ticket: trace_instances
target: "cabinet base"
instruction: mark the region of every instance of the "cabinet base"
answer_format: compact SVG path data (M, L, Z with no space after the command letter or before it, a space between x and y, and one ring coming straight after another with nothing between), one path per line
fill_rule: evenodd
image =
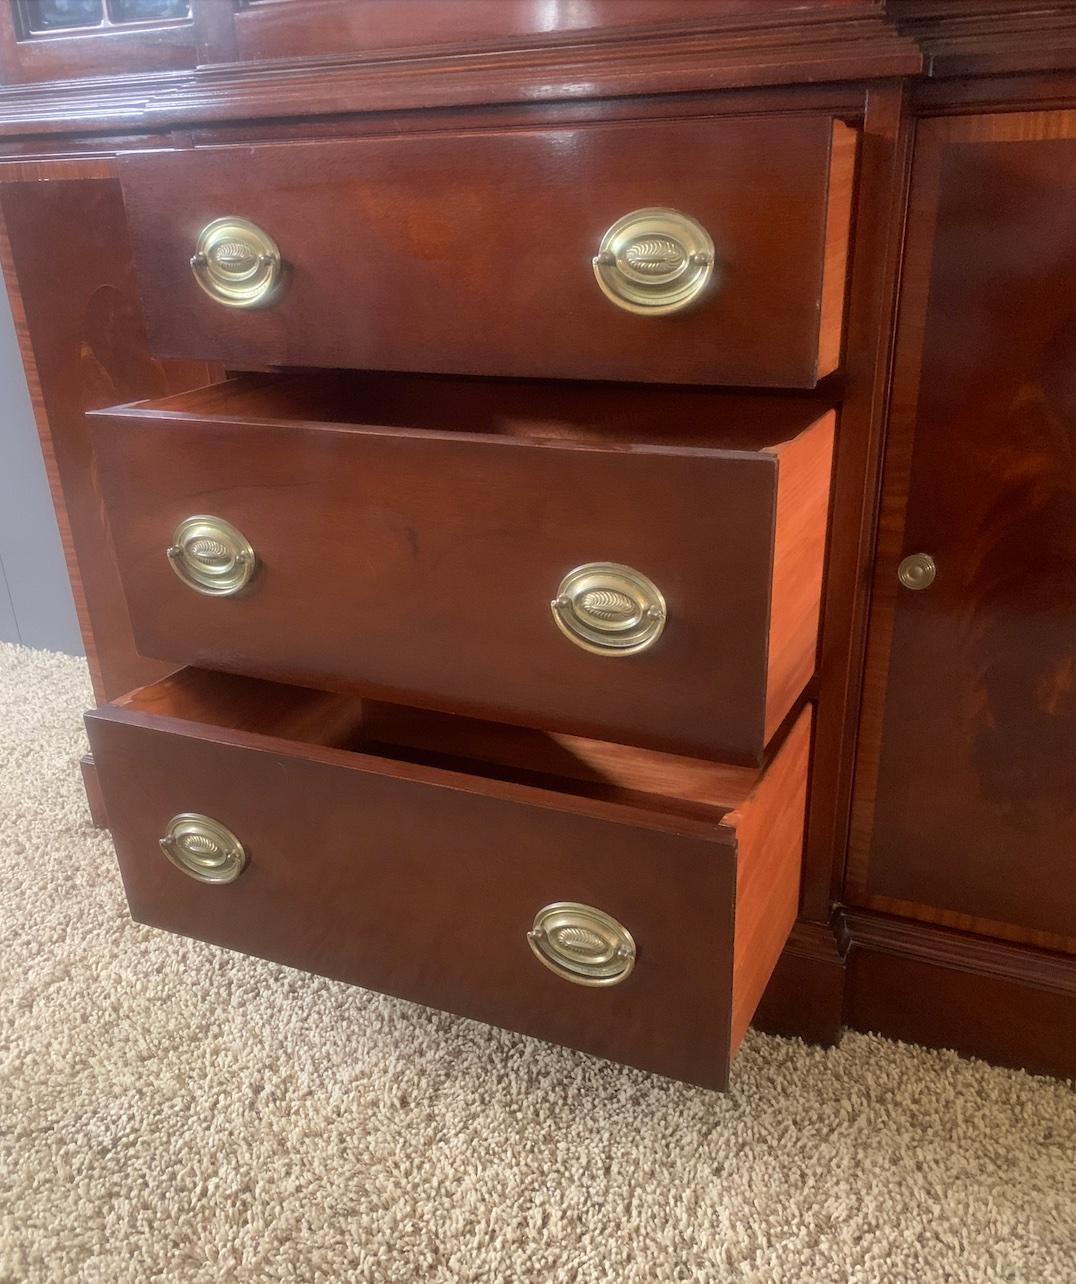
M936 1048L945 1048L998 1065L1066 1078L1076 1076L1076 958L860 910L840 908L831 926L801 921L795 927L753 1021L756 1028L826 1046L838 1042L842 1026Z
M844 1021L849 1027L938 1048L946 1048L996 1064L1059 1077L1076 1077L1076 958L1019 945L980 938L902 919L847 909L841 913L837 930L847 955Z
M831 1046L839 1041L842 1026L845 985L845 965L833 930L828 924L800 921L795 925L753 1019L752 1026L767 1033L798 1037L809 1043Z

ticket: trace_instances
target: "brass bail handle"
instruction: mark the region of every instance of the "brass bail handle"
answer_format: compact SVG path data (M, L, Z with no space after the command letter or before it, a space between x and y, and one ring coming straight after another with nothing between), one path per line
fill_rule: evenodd
M235 308L254 308L264 306L274 299L282 278L282 262L279 249L271 236L263 229L248 220L235 216L215 219L203 227L198 237L190 265L197 283L216 302Z
M667 605L663 595L653 580L631 567L617 563L593 562L576 567L563 578L551 603L553 617L562 634L582 649L604 656L627 656L647 650L661 637L667 622Z
M629 212L608 228L593 259L593 270L600 289L617 306L635 314L657 316L678 312L693 305L716 278L716 255L713 240L701 222L672 208L648 207Z
M169 861L185 874L198 881L213 884L226 884L236 880L246 866L247 856L242 843L229 828L211 817L198 813L191 812L175 815L168 823L165 833L159 840L159 846Z
M245 535L225 519L209 515L194 515L183 520L177 527L166 551L169 562L177 576L192 590L210 596L233 596L241 592L251 580L257 567L257 556Z
M527 941L535 957L547 968L563 979L582 986L606 987L624 982L634 969L637 954L635 942L629 930L603 910L577 902L553 902L539 910L527 935Z

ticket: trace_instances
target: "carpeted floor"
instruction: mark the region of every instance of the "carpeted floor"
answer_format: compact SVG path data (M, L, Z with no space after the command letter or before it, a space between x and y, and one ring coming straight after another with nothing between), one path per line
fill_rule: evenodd
M109 1284L357 1281L579 1284L712 1284L939 1284L950 1281L1063 1284L1076 1280L1076 1102L1070 1086L856 1034L829 1052L751 1034L736 1066L733 1092L720 1097L131 924L106 836L90 829L76 766L84 745L79 713L91 698L82 662L0 645L0 1066L0 1281Z

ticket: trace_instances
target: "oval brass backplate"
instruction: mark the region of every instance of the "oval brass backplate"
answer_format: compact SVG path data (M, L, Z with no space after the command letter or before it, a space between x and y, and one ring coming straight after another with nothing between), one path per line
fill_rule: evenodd
M649 207L633 211L619 219L606 231L593 262L595 276L602 291L618 306L630 312L655 316L679 311L694 303L710 283L715 273L715 249L712 239L703 226L690 216L670 208Z
M170 563L177 576L189 587L200 593L213 596L232 596L242 591L253 576L257 563L255 552L243 533L224 519L208 515L194 515L183 520L175 530L172 543L166 551Z
M226 826L210 817L197 813L181 813L171 819L164 835L159 841L162 851L176 867L189 876L203 882L215 884L230 883L239 877L246 863L246 852L241 842Z
M903 587L916 591L928 588L936 578L937 568L933 558L929 554L917 553L905 557L900 563L898 569L898 578Z
M551 604L554 619L564 635L583 649L605 656L621 656L635 654L652 646L664 631L667 610L664 597L652 580L632 568L621 564L594 562L577 567L564 577Z
M282 266L279 249L268 233L250 221L239 217L231 216L213 220L200 231L190 264L197 283L216 301L229 307L250 308L263 306L271 300L281 280Z
M613 918L599 909L577 902L554 902L540 909L527 936L532 953L549 969L572 983L594 987L615 985L626 979L634 969L636 958L635 943L629 931Z

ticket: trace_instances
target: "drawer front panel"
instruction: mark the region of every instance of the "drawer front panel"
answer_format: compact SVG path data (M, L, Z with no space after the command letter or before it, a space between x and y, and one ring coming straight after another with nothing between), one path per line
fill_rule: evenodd
M809 719L805 715L769 768L730 812L715 804L713 821L662 814L658 800L644 808L338 748L176 718L168 687L185 683L186 712L224 707L231 721L246 704L257 726L271 725L279 694L280 730L303 735L345 721L338 697L189 671L86 718L132 913L141 921L712 1087L725 1085L729 1062L795 917ZM596 908L627 930L633 966L611 985L575 985L539 960L538 953L590 949L589 928L577 929L536 951L527 937L542 909L567 902ZM212 818L212 834L242 846L215 864L216 882L185 873L173 842L193 816ZM561 910L544 917L552 936Z
M815 655L811 603L794 604L806 627L776 641L799 683L783 682L780 707L769 706L771 589L779 462L766 453L612 449L341 429L184 423L96 417L95 447L137 644L146 656L315 685L357 690L386 700L742 762L759 762L771 730L801 692ZM648 649L629 654L596 653L569 640L550 607L570 571L589 562L623 565L645 576L664 598L664 629ZM246 588L231 597L196 591L188 574L174 575L166 551L187 518L213 513L254 550L258 567ZM825 480L809 500L824 524ZM816 611L821 548L812 568ZM802 575L787 590L789 601L804 589ZM242 581L232 567L220 582Z
M236 365L292 365L646 381L809 387L837 365L855 146L854 132L824 116L701 120L219 148L121 157L120 167L151 347L160 356L204 357ZM231 304L221 304L207 287L218 257ZM623 310L602 285L644 300L642 312ZM664 297L690 299L683 311L655 307ZM675 214L626 220L625 215L657 209ZM604 251L612 263L596 272L594 258Z
M192 737L91 720L91 738L133 916L143 922L690 1080L721 1087L728 1055L734 862L730 846L371 773L351 767L298 760L285 752L258 752ZM535 958L525 936L539 909L560 900L597 906L628 927L638 947L639 962L624 983L607 987L580 987L558 977ZM193 880L164 858L158 844L171 816L193 811L217 818L243 841L248 864L234 883L212 885Z

